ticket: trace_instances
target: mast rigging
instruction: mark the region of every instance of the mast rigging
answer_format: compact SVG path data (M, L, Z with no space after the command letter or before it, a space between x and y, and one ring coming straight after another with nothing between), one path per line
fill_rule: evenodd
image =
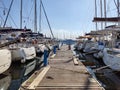
M46 11L45 10L44 6L42 2L42 0L41 1L41 5L43 9L43 11L45 15L47 21L51 34L54 40L54 36L49 22Z
M9 14L12 6L14 0L12 0L8 11L5 21L3 27L5 27Z

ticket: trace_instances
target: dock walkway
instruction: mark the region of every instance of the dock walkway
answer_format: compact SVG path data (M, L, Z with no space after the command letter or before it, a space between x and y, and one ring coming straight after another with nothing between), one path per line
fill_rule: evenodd
M78 60L78 64L75 64L73 57L72 51L68 49L67 45L63 45L60 50L57 51L57 53L53 59L53 57L49 59L49 65L41 70L37 72L32 76L27 81L22 84L20 90L27 89L34 90L32 89L39 90L104 90L104 88L93 78L92 77L88 72L85 66L79 61ZM33 79L34 76L34 81Z

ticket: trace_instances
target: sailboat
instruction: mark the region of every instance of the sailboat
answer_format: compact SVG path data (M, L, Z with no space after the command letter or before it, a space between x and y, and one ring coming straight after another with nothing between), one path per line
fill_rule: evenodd
M114 48L112 47L116 46L116 42L114 41L117 41L117 34L113 34L114 31L114 33L118 31L119 31L120 27L118 26L114 26L113 28L109 28L109 30L113 30L112 33L111 47L112 48L104 48L103 53L103 62L110 68L115 71L120 71L120 49L118 48Z
M101 26L102 28L102 23L105 22L105 30L101 30L101 34L102 33L104 38L103 38L105 41L105 37L110 40L109 41L108 45L105 45L110 48L104 48L102 52L103 52L103 61L106 65L108 67L115 71L120 71L120 51L118 48L117 50L112 47L114 47L117 40L117 36L119 36L118 33L120 32L120 28L119 24L120 24L119 22L120 16L119 4L119 0L117 0L117 3L116 0L114 0L115 5L117 9L117 12L118 16L116 17L106 17L107 16L106 13L106 0L104 0L104 14L105 16L103 19L102 15L103 17L102 12L102 0L100 0L101 2L101 6L100 4L101 8L101 17L97 17L97 7L96 0L95 1L95 12L96 10L95 15L96 13L94 20L92 21L96 22L96 26L97 26L97 22L101 22ZM114 22L118 23L117 27L116 25L113 25L106 27L106 23L107 22ZM109 39L108 37L109 35ZM100 31L99 32L100 34Z
M5 49L1 49L0 52L0 74L4 72L10 67L11 63L11 52L9 50Z
M120 71L120 51L115 50L113 49L105 48L103 51L103 56L104 54L103 59L104 63L113 70L118 71Z
M30 60L36 57L36 53L35 48L34 46L30 46L22 43L17 43L19 44L13 44L9 45L9 50L11 51L12 59L13 62L17 61L21 61L19 62L24 63L28 60Z

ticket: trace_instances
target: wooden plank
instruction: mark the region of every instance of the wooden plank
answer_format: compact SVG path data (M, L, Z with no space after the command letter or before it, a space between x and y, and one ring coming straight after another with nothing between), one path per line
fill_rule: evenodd
M36 87L88 87L86 86L93 87L99 87L101 86L95 85L85 85L84 83L84 85L76 83L70 83L72 84L66 83L62 83L52 84L51 82L51 85L46 85L40 86L42 85Z
M37 87L36 90L106 90L104 88L100 87Z
M28 78L30 79L28 79L22 83L21 87L28 87L30 85L27 85L27 84L32 77L34 77L35 73L39 73L36 71L35 70L34 74L33 74Z
M45 67L42 71L34 80L29 86L28 89L35 89L36 85L37 87L47 72L50 68L50 66L46 66L48 67Z
M79 65L79 64L76 57L73 58L74 65Z

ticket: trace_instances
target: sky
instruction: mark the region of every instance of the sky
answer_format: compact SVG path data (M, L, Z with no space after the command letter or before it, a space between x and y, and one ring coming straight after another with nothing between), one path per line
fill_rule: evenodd
M42 0L48 17L51 27L55 37L60 38L75 38L86 33L90 32L91 30L95 30L95 23L93 22L92 21L95 15L94 4L94 0ZM34 0L23 0L23 29L24 27L25 26L33 30L34 28ZM20 26L20 0L14 0L6 26L11 26L15 28L19 28ZM11 0L0 0L0 25L2 25L3 24L9 7ZM45 16L42 9L42 28L41 32L45 35L47 36L51 36L50 33L50 31L47 24ZM116 15L116 11L115 6L113 2L113 0L108 0L107 3L107 15L110 16L114 16ZM37 23L38 21L37 27L39 32L39 24L40 18L39 20L40 14L39 16L40 10L40 0L37 0ZM100 15L100 12L98 7L98 15ZM99 7L100 5L97 1L97 6ZM3 8L7 7L6 8L6 9ZM5 10L5 14L4 12ZM1 18L2 16L2 20ZM14 20L14 24L13 22Z

